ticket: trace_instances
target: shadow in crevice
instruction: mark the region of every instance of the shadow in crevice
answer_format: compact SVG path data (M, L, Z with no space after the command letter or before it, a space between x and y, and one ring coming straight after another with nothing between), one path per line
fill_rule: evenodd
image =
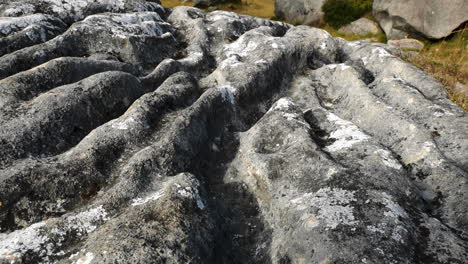
M209 259L209 263L271 263L269 252L271 241L271 229L264 220L261 214L257 200L244 183L229 181L227 172L231 161L235 158L239 144L238 139L234 133L224 129L224 132L215 137L201 156L196 169L196 175L200 175L203 183L208 193L210 206L213 210L216 218L217 228L216 241L213 250L212 258Z

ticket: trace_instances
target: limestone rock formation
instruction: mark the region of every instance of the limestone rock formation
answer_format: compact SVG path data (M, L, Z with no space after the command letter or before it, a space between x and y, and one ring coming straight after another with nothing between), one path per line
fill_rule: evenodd
M448 1L430 0L416 0L412 1L402 0L374 0L373 9L373 14L386 34L388 39L399 39L418 36L430 39L441 39L451 34L453 30L457 29L461 25L468 20L468 0L452 0Z
M380 31L378 24L371 20L363 17L347 25L340 28L339 28L338 32L346 34L368 35L369 34L378 34Z
M323 18L322 6L325 0L297 0L293 1L287 0L275 0L275 16L279 18L295 24L317 25L322 22Z
M420 51L424 48L424 43L418 40L414 39L401 39L397 40L390 40L386 43L388 44L397 47L401 49L409 50Z
M344 41L316 28L298 26L220 11L207 14L196 8L182 7L167 9L154 2L138 0L77 1L25 0L1 6L2 40L7 46L0 61L0 263L465 263L468 258L468 198L468 114L449 100L443 87L431 77L393 55L398 50L386 45ZM26 39L31 32L39 33L39 38Z

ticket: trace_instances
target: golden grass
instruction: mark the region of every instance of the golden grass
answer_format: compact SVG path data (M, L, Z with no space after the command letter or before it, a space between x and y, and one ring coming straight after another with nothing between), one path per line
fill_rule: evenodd
M161 4L165 7L168 8L172 8L176 6L191 6L193 5L192 1L188 1L174 0L161 0Z
M234 12L242 14L270 19L274 17L274 0L242 0L241 3L236 3L232 2L224 3L216 5L219 10L222 10ZM169 8L176 6L182 5L187 6L193 6L193 1L169 0L161 0L162 5Z
M468 111L468 96L454 91L455 84L458 82L468 86L468 27L465 27L452 35L452 36L441 41L435 42L426 42L425 48L420 52L420 56L416 56L408 59L409 62L415 65L424 71L430 74L440 82L447 88L451 100L463 108Z
M217 5L217 7L221 10L236 12L236 13L270 19L274 17L274 0L242 0L241 3L229 3Z

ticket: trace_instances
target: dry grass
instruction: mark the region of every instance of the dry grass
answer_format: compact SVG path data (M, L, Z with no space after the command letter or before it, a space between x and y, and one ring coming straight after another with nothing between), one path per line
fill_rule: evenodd
M221 10L230 11L242 14L270 19L274 17L274 0L242 0L241 3L229 3L218 5L216 6Z
M192 1L173 0L172 0L161 0L162 5L167 8L172 8L178 6L191 6L193 5Z
M232 2L224 3L216 5L216 8L219 10L229 11L247 15L265 18L269 19L274 17L274 0L242 0L241 3L236 3ZM193 0L184 1L180 0L161 0L162 5L169 8L180 5L189 6L193 6Z
M459 30L450 37L438 42L431 43L427 43L424 49L420 52L420 56L416 56L407 60L410 62L431 75L439 81L447 88L449 95L452 100L463 108L468 111L468 95L459 93L454 90L455 84L458 82L468 86L468 58L467 54L468 50L468 28L466 27L463 29Z
M338 30L326 24L325 25L321 25L320 27L328 32L334 37L340 37L349 41L353 41L366 39L372 42L386 43L386 37L385 35L382 31L378 34L370 34L362 36L363 35L351 34L343 34L339 32L338 31Z

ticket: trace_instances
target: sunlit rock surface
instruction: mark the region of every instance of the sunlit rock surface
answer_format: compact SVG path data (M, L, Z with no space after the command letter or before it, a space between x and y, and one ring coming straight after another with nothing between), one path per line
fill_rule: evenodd
M84 1L31 0L10 2L0 6L0 134L0 263L466 263L468 222L468 115L448 99L444 88L431 77L393 55L397 51L389 46L336 39L322 30L218 11L207 14L195 8L183 7L167 9L154 2L132 0Z
M415 0L411 1L403 0L374 0L373 5L373 15L376 19L386 34L388 39L401 39L411 37L422 37L428 39L441 39L447 37L460 26L462 30L468 19L468 0L452 0L448 1L428 0Z

